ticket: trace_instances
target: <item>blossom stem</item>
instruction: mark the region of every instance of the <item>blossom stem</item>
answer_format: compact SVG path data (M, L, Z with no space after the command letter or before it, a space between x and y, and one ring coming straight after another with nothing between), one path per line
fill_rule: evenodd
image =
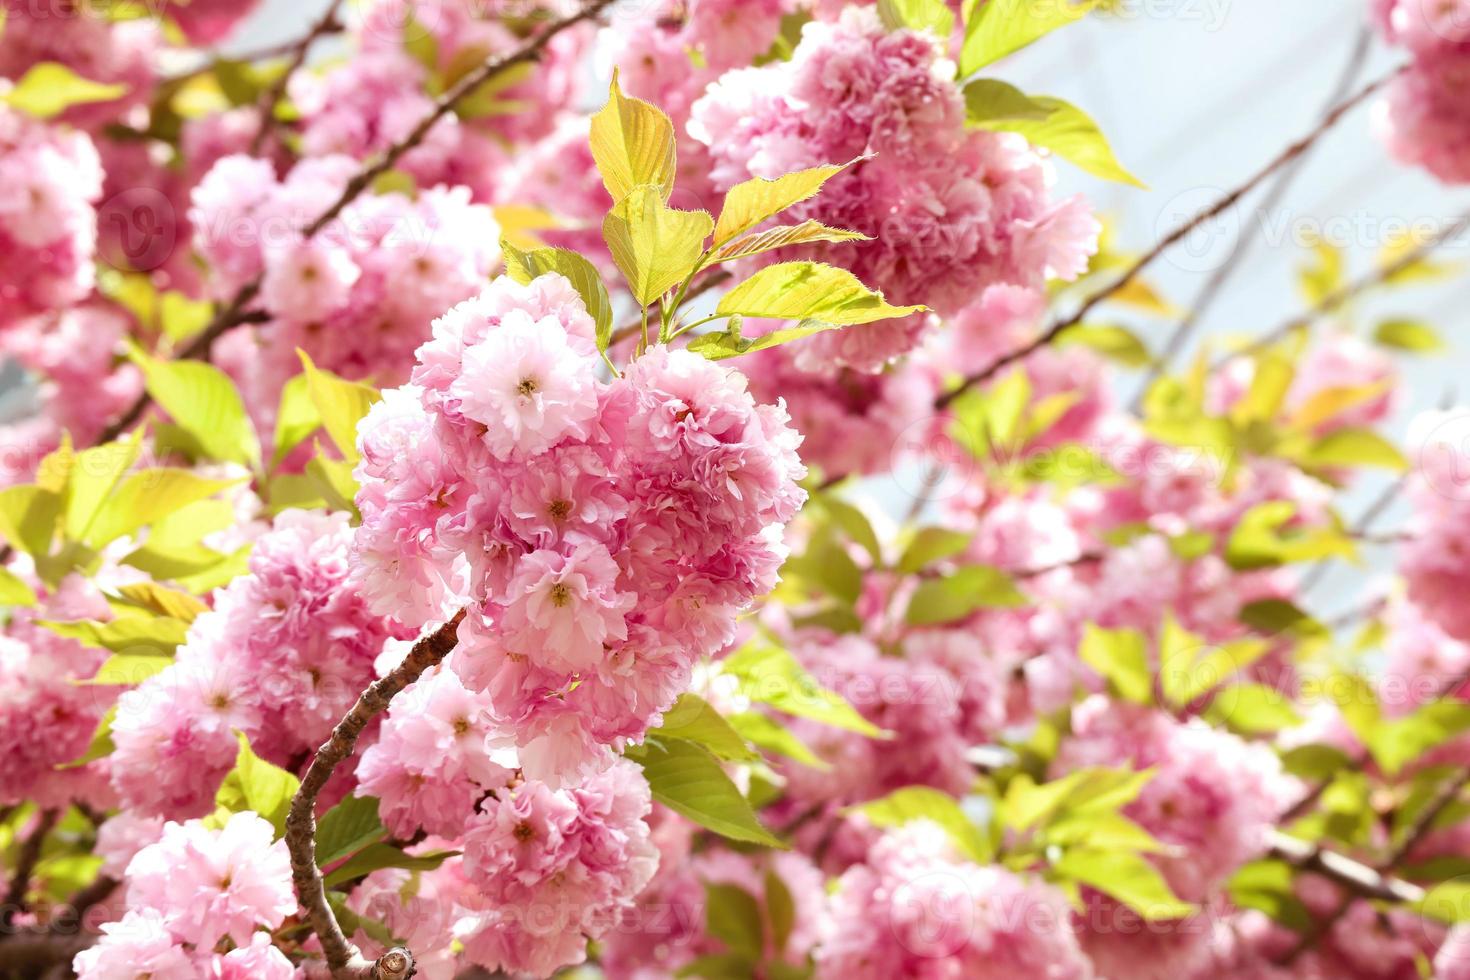
M23 840L16 855L14 871L4 898L4 904L0 908L0 935L9 932L14 915L22 907L30 884L31 876L40 857L44 841L58 821L59 813L56 809L48 809L41 812L29 835Z
M1072 314L1059 319L1033 340L1003 355L981 370L965 378L960 385L936 399L934 408L943 410L965 391L994 377L1003 369L1056 340L1065 330L1080 323L1099 305L1124 288L1148 267L1198 226L1230 209L1246 195L1301 156L1350 111L1366 101L1406 69L1401 66L1367 85L1329 111L1310 133L1293 143L1244 183L1171 231L1113 282L1088 296Z
M333 980L401 980L413 974L413 957L406 949L393 949L375 961L366 961L345 935L327 901L324 882L316 861L315 801L338 766L351 756L358 738L371 719L385 711L394 697L452 651L457 643L457 630L466 613L462 609L453 618L418 640L400 665L367 688L314 755L288 811L285 834L297 898L320 942Z

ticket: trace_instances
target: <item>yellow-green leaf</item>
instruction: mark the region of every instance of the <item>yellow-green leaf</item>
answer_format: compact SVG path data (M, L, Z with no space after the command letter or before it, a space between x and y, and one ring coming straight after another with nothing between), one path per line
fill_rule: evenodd
M368 385L343 379L329 372L318 369L304 351L297 349L307 377L308 390L325 429L345 461L355 463L358 458L356 436L358 424L381 395L378 390Z
M1001 118L977 121L976 125L986 129L1018 133L1034 145L1051 151L1094 176L1143 188L1147 188L1119 162L1105 136L1092 118L1076 106L1057 98L1038 96L1030 97L1032 102L1049 110L1046 118Z
M966 107L967 120L974 125L982 125L1001 120L1024 120L1041 121L1049 118L1053 111L1051 106L1029 96L1014 86L995 78L978 78L967 84L963 91Z
M681 694L673 707L664 713L662 723L658 728L650 730L649 734L662 738L674 738L695 742L704 746L721 759L732 761L753 761L759 757L746 744L744 740L723 716L703 699L691 693Z
M212 365L192 360L161 362L136 349L131 355L144 372L147 389L155 402L168 412L178 426L189 434L203 451L212 459L258 465L261 458L257 437L236 387L225 373Z
M912 625L937 625L963 619L981 608L1014 608L1026 605L1029 600L1016 587L1010 575L1000 569L985 565L968 565L942 577L921 582L912 595L906 613L906 621Z
M783 712L875 738L891 737L888 733L874 726L840 695L824 687L803 668L788 651L767 643L757 641L740 648L721 662L721 670L738 678L741 693L752 700L769 705Z
M52 118L74 105L110 101L121 97L129 91L126 85L99 83L80 76L64 65L56 62L42 62L31 67L9 92L0 97L13 108L37 118Z
M1001 58L1025 47L1054 30L1082 18L1096 5L1097 0L1079 0L1075 4L1065 0L984 0L977 10L973 0L966 7L971 10L966 27L965 38L960 57L960 76L966 77Z
M754 228L788 208L815 195L830 178L850 164L826 165L789 173L773 180L757 177L735 185L727 193L714 233L717 247Z
M626 755L642 766L654 799L700 825L731 839L783 849L784 844L761 825L748 801L725 773L716 758L700 744L677 739L661 740L650 739L642 745L630 747Z
M881 294L869 289L847 270L815 262L786 262L766 267L735 287L721 299L716 311L721 315L736 315L782 319L809 319L836 325L857 325L924 311L924 306L895 307L887 304Z
M777 346L830 330L840 329L840 325L807 320L794 327L773 330L754 338L744 338L741 332L741 317L731 317L725 330L705 334L690 341L688 349L710 360L721 360Z
M320 415L311 396L308 377L305 373L291 377L283 387L278 409L273 443L272 466L277 466L291 451L320 427L322 423Z
M1080 658L1106 679L1117 696L1138 704L1146 705L1151 702L1152 684L1144 636L1134 629L1108 630L1088 623L1078 650Z
M38 599L33 589L12 572L4 568L0 568L0 606L10 607L23 606L33 606L37 603Z
M597 270L588 259L576 252L561 248L543 248L523 251L509 241L502 241L508 275L523 285L546 273L557 273L566 278L582 299L594 321L596 340L599 350L605 354L611 343L614 315L608 291Z
M1380 345L1402 351L1418 353L1426 353L1441 350L1445 345L1435 329L1426 323L1411 319L1398 318L1381 321L1374 330L1374 341Z
M788 247L819 242L867 241L870 237L858 232L830 227L815 220L809 220L799 224L776 227L740 237L719 248L713 256L716 261L730 261Z
M11 546L38 559L47 555L55 535L64 502L60 493L51 491L33 483L0 489L0 532Z
M1153 921L1184 918L1194 912L1194 906L1180 900L1172 891L1157 869L1139 854L1118 850L1100 850L1078 848L1066 851L1052 866L1053 872L1064 879L1092 886L1134 909L1147 920Z
M944 0L878 0L878 11L883 24L890 30L904 29L927 30L940 39L947 39L954 27L954 15Z
M988 839L970 819L955 799L940 790L921 786L913 786L900 789L882 798L850 808L865 815L875 826L886 828L899 827L916 820L929 820L943 828L956 846L966 857L979 864L988 864L994 856Z
M603 234L614 260L626 278L631 294L645 308L689 276L701 259L705 242L714 224L706 211L686 212L667 207L659 188L645 184L633 188L618 202L604 219Z
M63 527L67 539L74 541L89 540L88 533L104 506L111 503L113 495L124 475L137 459L141 444L142 430L137 430L128 439L86 449L78 453L71 469Z
M660 201L666 202L672 192L676 170L676 150L674 127L668 116L649 103L622 95L616 71L611 84L609 102L592 118L590 136L591 151L604 183L616 203L639 187L649 185L656 188Z
M235 767L225 778L216 794L216 804L232 812L253 811L274 825L278 836L283 832L287 810L300 785L295 775L262 759L254 753L244 733L236 732L239 745Z
M114 540L167 517L187 506L210 497L242 481L205 479L190 471L176 468L158 468L139 471L124 479L102 506L82 540L93 548L99 548Z

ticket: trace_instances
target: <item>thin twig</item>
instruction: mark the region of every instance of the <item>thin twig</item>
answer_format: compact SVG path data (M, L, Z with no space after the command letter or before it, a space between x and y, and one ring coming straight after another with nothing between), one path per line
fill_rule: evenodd
M1215 271L1197 296L1195 302L1171 332L1159 356L1150 367L1132 402L1132 412L1137 413L1149 388L1165 371L1183 349L1197 327L1253 247L1256 239L1250 235L1241 235L1235 242L1230 253ZM1348 60L1323 112L1330 113L1347 95L1353 82L1361 72L1371 45L1372 29L1365 23L1358 33ZM1311 149L1298 156L1282 170L1260 204L1259 213L1269 214L1279 206L1302 171Z
M1272 831L1270 839L1270 848L1273 855L1301 869L1316 872L1341 884L1363 897L1409 904L1418 903L1424 896L1424 890L1418 886L1389 875L1316 844L1292 837L1279 831Z
M711 270L709 274L685 296L684 301L689 302L732 279L732 274L725 270ZM630 322L616 329L610 342L610 346L614 345L637 336L643 328L642 318Z
M344 934L327 900L324 882L316 861L315 801L339 764L350 757L361 734L370 721L386 710L394 697L452 651L457 641L457 630L465 615L462 609L451 620L418 640L400 665L368 688L316 752L291 803L286 821L285 839L290 853L294 886L299 901L319 939L334 980L401 980L413 975L413 955L406 949L394 948L375 961L366 960Z
M281 97L285 92L291 76L304 64L310 48L321 37L340 29L338 14L343 0L332 0L324 14L291 49L288 62L281 73L263 93L259 101L259 124L249 146L249 152L252 156L258 154L272 130L276 121L275 108Z
M1032 341L1002 356L980 371L967 377L959 386L936 399L935 408L943 410L965 391L992 378L1007 366L1054 342L1061 333L1079 323L1099 305L1125 287L1145 269L1202 223L1215 217L1232 207L1243 197L1303 154L1351 110L1366 101L1405 69L1401 67L1369 84L1328 112L1312 131L1291 145L1243 184L1173 230L1128 268L1117 280L1088 296L1072 314L1058 320Z
M1324 297L1305 312L1291 318L1272 330L1254 339L1241 348L1223 356L1210 366L1211 371L1217 371L1234 359L1261 351L1289 336L1296 331L1310 327L1317 319L1334 312L1362 294L1384 283L1434 252L1470 226L1470 211L1463 214L1404 254Z
M41 812L33 828L20 845L16 858L15 867L0 909L0 934L9 933L15 916L23 906L34 869L40 858L44 841L59 820L59 810L52 808Z

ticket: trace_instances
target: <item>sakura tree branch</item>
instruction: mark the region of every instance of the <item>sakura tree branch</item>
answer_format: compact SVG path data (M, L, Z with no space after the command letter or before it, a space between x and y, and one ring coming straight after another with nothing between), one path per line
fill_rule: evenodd
M1358 896L1413 905L1423 899L1425 892L1421 887L1392 876L1323 847L1273 830L1270 840L1270 848L1273 855L1301 869L1318 873L1349 889Z
M1133 412L1137 413L1151 384L1160 377L1183 349L1206 314L1251 250L1255 240L1253 236L1245 235L1237 239L1230 252L1201 290L1192 306L1179 321L1165 343L1160 355L1150 367L1132 403ZM1348 94L1350 87L1361 72L1371 44L1372 30L1366 22L1359 30L1351 53L1324 111L1329 113ZM1260 213L1270 213L1278 207L1300 174L1310 151L1305 151L1282 169L1259 206Z
M289 60L284 70L262 94L259 103L259 124L249 146L249 152L252 156L258 154L275 125L275 107L284 93L290 78L304 63L310 48L320 38L341 29L338 13L343 0L332 0L327 9L309 31L289 49Z
M40 858L44 841L59 820L59 811L53 808L41 812L35 825L19 846L14 870L0 909L0 935L9 932L16 913L22 908L29 887L32 874Z
M591 0L575 13L552 22L513 52L486 61L463 77L436 100L435 106L408 135L387 149L382 156L356 173L332 205L301 230L303 238L311 238L337 219L345 209L368 189L378 177L392 169L404 155L421 145L435 125L448 115L467 97L490 79L512 68L538 60L554 37L579 23L594 19L615 0ZM257 276L243 285L200 333L178 355L180 359L208 360L214 343L227 332L251 320L254 314L249 307L261 290L261 277ZM115 439L138 421L152 400L145 390L121 416L104 430L98 441L104 443Z
M1236 358L1258 352L1287 337L1293 332L1310 327L1320 317L1333 313L1364 293L1388 281L1428 256L1470 227L1470 212L1466 212L1394 260L1325 296L1309 310L1286 321L1267 333L1256 338L1242 348L1220 358L1210 367L1213 372Z
M967 377L958 387L936 399L935 408L941 410L947 407L966 390L991 379L1008 366L1055 341L1061 333L1081 322L1098 306L1124 288L1149 266L1198 226L1228 210L1249 193L1301 156L1350 111L1366 101L1405 69L1401 67L1372 82L1328 112L1312 131L1292 144L1243 184L1171 231L1113 282L1088 296L1072 314L1058 320L1032 341L1002 356L980 371Z
M344 934L327 900L325 885L316 861L315 801L338 766L352 755L358 738L371 720L386 710L394 697L431 667L440 663L457 644L457 630L466 613L462 609L451 620L419 639L400 665L366 689L316 752L290 805L286 821L285 838L291 858L293 881L298 900L319 939L333 980L404 980L414 974L413 953L400 947L389 951L375 961L367 961Z

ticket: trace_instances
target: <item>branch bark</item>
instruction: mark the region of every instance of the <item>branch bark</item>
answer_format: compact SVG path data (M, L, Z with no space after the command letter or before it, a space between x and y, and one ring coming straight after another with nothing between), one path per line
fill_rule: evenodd
M248 149L252 156L259 152L275 125L275 107L284 93L291 76L302 66L312 45L321 37L342 29L338 14L343 0L332 0L324 14L289 51L289 60L284 70L262 94L259 104L260 121Z
M285 838L290 854L294 884L298 899L321 943L333 980L404 980L414 974L413 954L404 948L392 949L374 962L366 960L344 934L327 901L323 879L316 862L315 802L338 765L351 756L360 735L372 718L385 711L394 697L431 667L441 662L457 644L457 630L466 613L461 609L452 619L418 640L401 664L367 689L318 750L304 776L287 814Z
M59 820L59 810L48 809L41 812L34 827L20 845L16 858L15 868L0 908L0 936L10 932L15 915L23 906L33 871L40 858L44 841Z
M1369 84L1328 112L1312 131L1292 144L1243 184L1173 230L1130 266L1118 279L1087 297L1073 313L1056 321L1034 340L1002 356L980 371L967 377L958 387L939 397L934 404L937 411L946 408L965 391L992 378L1006 367L1055 341L1062 332L1079 323L1099 305L1128 285L1144 270L1198 226L1231 208L1241 199L1303 154L1350 111L1367 100L1405 69L1401 67Z

